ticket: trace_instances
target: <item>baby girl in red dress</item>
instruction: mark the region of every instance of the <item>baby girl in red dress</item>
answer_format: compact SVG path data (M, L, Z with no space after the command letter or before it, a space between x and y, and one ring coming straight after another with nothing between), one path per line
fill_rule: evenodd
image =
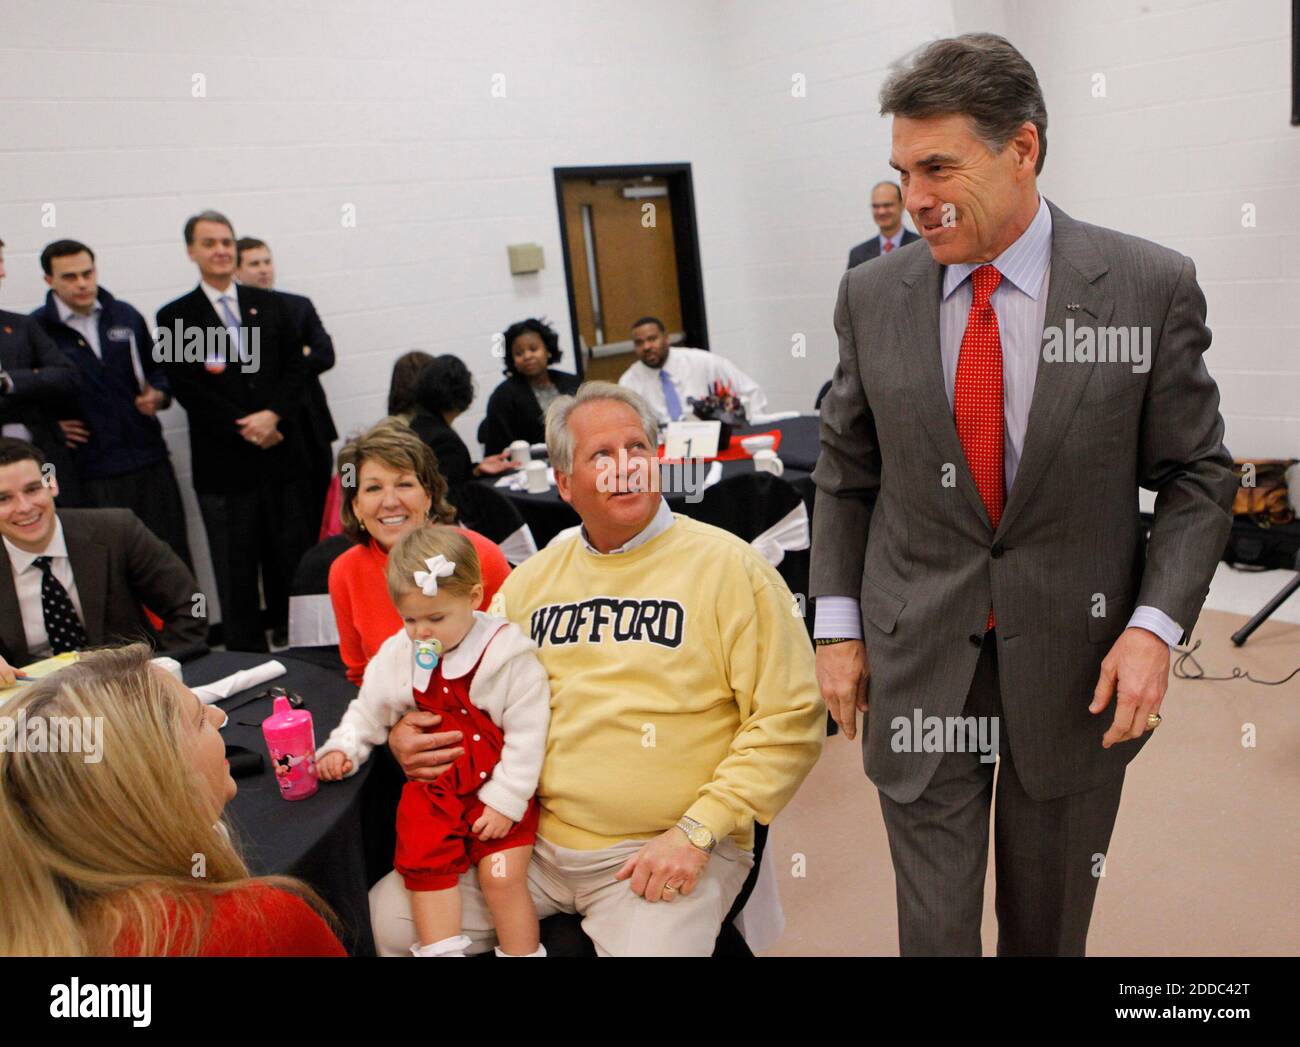
M462 731L464 752L433 781L407 781L398 808L395 865L410 892L418 943L411 951L418 956L463 956L472 942L461 933L460 875L474 866L499 939L498 955L543 956L536 912L528 891L527 872L538 819L535 795L549 724L549 683L532 642L516 625L475 610L484 595L479 564L470 540L452 527L428 526L409 533L389 553L386 580L404 627L384 643L366 668L361 690L316 756L319 776L329 782L353 773L401 716L417 707L441 715L440 731Z

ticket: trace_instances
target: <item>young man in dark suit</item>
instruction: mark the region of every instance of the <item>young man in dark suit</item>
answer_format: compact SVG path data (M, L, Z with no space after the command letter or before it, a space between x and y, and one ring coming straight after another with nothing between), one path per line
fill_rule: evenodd
M162 368L151 360L152 337L143 316L133 307L99 286L94 251L79 241L60 240L47 245L40 257L49 291L44 305L31 314L80 373L79 409L71 416L58 420L66 444L74 449L75 463L87 506L130 509L187 564L191 564L182 499L157 414L171 405L170 385Z
M54 501L59 492L57 477L45 474L43 455L32 445L20 440L0 437L0 548L5 556L0 568L0 687L13 684L16 669L38 658L93 646L146 640L167 651L204 643L207 630L204 602L189 568L128 510L120 509L56 509ZM156 632L144 613L145 607L163 621L161 634Z
M33 319L19 314L0 310L0 435L29 440L38 447L64 480L65 498L68 504L80 504L80 495L72 454L63 441L56 419L76 413L79 377L76 369ZM4 278L3 243L0 239L0 281Z
M274 291L286 307L296 329L309 372L304 388L303 406L300 424L310 463L305 510L309 525L319 530L325 501L333 470L332 444L338 435L319 376L334 367L336 358L332 339L324 327L310 297L282 291ZM274 263L269 246L261 239L242 236L237 242L237 278L240 284L273 291L275 279Z
M259 568L273 630L286 628L288 580L311 539L303 508L309 466L298 423L307 368L296 329L281 299L270 292L235 284L235 234L227 217L209 210L191 218L184 227L187 251L201 274L198 287L158 310L155 360L164 364L176 398L188 413L193 482L204 521L220 600L226 645L237 650L266 651L266 637L260 617Z
M894 182L885 181L876 184L872 189L871 200L873 222L879 227L879 234L853 247L850 252L847 267L851 268L865 261L890 253L896 248L919 239L919 235L903 227L903 200L900 187Z

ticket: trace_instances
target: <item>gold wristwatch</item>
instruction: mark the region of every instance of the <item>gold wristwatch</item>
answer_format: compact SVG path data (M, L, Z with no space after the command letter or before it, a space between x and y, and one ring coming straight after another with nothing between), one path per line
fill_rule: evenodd
M711 830L698 821L684 815L675 826L685 833L690 843L697 848L709 853L714 849L716 842Z

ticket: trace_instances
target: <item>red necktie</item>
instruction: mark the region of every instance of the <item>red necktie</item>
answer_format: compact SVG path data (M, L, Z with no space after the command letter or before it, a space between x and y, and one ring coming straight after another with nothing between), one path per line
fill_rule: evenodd
M891 240L885 240L882 247L883 253L888 253L892 251L894 245Z
M954 411L957 431L977 488L994 529L998 526L1005 503L1003 358L997 318L989 299L1003 276L993 265L984 264L971 274L973 293L967 326L961 344L954 386ZM990 605L986 630L994 626L993 610Z

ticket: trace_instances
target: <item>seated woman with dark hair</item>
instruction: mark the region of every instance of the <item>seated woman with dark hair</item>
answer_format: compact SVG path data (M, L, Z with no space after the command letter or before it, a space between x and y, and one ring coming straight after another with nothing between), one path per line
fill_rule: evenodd
M395 361L391 374L387 405L387 415L399 418L408 424L417 409L416 398L416 386L420 373L424 367L435 359L431 354L418 350L412 350L402 355Z
M73 722L95 732L89 745L84 731L76 751L31 751L26 747L0 745L0 955L53 956L167 955L236 956L346 956L330 923L328 909L304 883L285 877L253 877L230 837L221 813L236 792L219 729L227 715L216 706L205 706L191 690L149 661L152 653L144 643L84 653L77 662L20 690L4 706L5 716L23 716L27 724Z
M544 418L546 408L559 396L575 393L580 383L578 376L550 367L561 359L558 333L541 320L531 318L511 324L504 334L506 380L499 384L489 399L485 418L478 430L478 438L489 455L500 453L516 440L527 440L531 445L545 441Z
M468 447L452 426L453 421L471 405L474 397L473 380L468 368L457 356L447 354L436 357L421 369L415 388L416 411L410 422L411 429L435 452L438 470L448 484L448 501L459 507L458 490L477 476L501 474L514 467L507 452L489 455L476 465L472 461Z

